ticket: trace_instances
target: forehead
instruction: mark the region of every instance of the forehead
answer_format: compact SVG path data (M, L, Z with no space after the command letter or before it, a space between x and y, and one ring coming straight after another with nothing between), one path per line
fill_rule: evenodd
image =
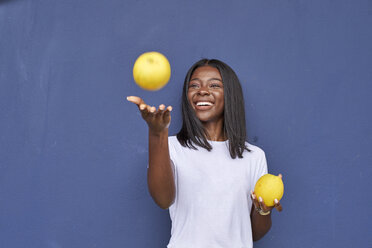
M196 78L200 78L198 79L205 78L218 78L222 80L222 78L218 69L210 66L201 66L203 67L198 67L193 73L191 77L191 79Z

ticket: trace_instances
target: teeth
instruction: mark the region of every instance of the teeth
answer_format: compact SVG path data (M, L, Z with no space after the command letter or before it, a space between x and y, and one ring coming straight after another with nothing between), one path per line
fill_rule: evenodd
M212 106L213 104L209 102L197 102L196 105L199 106Z

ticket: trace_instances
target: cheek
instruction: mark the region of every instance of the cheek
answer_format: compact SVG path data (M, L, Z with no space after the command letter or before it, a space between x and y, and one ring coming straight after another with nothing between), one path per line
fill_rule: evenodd
M222 93L217 97L219 98L219 102L220 102L223 108L224 105L224 94Z
M192 96L192 94L188 93L187 96L188 101L191 106L193 107Z

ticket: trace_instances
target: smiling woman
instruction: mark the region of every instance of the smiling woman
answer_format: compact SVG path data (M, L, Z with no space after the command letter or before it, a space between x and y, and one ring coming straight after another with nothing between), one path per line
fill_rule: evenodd
M240 83L234 71L226 64L218 60L203 59L194 64L188 71L184 81L182 97L182 109L183 123L180 132L175 136L168 137L168 128L170 123L172 106L159 105L158 111L154 106L147 105L141 98L132 96L127 99L136 104L149 127L149 153L148 184L150 193L156 203L163 209L169 209L170 216L172 221L172 234L167 248L179 248L184 247L203 248L207 247L222 248L251 248L254 240L258 240L266 234L271 226L271 207L266 206L263 199L257 199L253 191L255 183L262 175L267 174L267 166L264 152L258 147L248 143L246 139L244 101ZM280 202L276 201L275 209L281 210Z
M234 71L226 64L218 60L210 60L204 59L195 63L189 70L186 76L182 94L183 98L182 103L183 123L182 127L177 137L181 144L195 149L193 143L208 150L213 149L207 140L224 140L228 139L230 153L232 158L241 157L243 152L249 148L245 145L246 139L246 126L243 94L239 80ZM195 100L203 99L213 99L217 101L211 108L206 107L196 108ZM204 119L210 117L218 118L216 119Z

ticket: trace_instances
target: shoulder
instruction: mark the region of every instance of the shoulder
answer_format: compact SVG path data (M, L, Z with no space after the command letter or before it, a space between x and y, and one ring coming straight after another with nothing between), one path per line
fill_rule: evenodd
M246 142L248 149L252 152L248 152L253 160L255 165L253 168L254 168L254 172L257 178L254 180L256 181L263 175L268 173L268 169L267 164L265 153L260 147L250 144Z
M169 136L168 139L169 154L172 161L175 162L179 160L184 155L187 150L186 148L182 146L180 142L178 141L177 136Z
M171 151L173 150L175 150L173 151L178 150L182 148L182 146L179 142L177 138L177 136L169 136L168 139L168 144Z
M176 136L169 136L168 139L168 143L172 145L176 145L179 144L178 140Z
M246 143L247 148L252 152L249 152L252 156L256 158L260 158L265 157L265 152L259 147L251 144L247 142Z

